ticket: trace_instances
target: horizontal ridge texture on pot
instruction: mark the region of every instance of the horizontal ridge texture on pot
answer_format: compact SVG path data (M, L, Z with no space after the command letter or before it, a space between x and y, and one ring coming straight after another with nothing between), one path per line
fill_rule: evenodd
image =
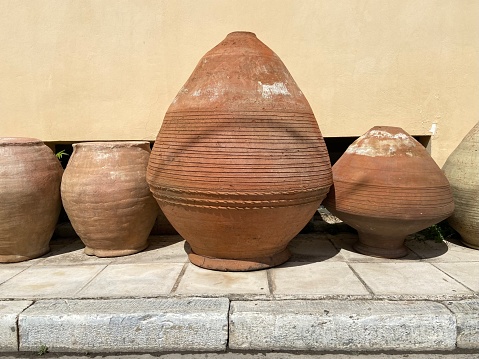
M257 265L243 266L250 258L282 258L287 244L306 224L325 196L332 182L329 158L322 136L310 106L279 57L251 33L238 32L229 34L224 41L208 52L202 59L167 111L149 161L147 180L164 213L176 229L191 245L192 253L230 262L215 269L230 270L258 269L274 265L276 259L266 259Z
M447 179L423 146L399 127L376 126L357 139L346 151L333 167L333 186L324 203L324 205L335 215L359 231L359 241L354 248L363 253L383 257L401 257L408 253L403 243L406 235L419 231L448 217L454 209L451 189Z
M0 139L0 262L17 262L31 259L41 256L49 251L49 242L53 234L61 208L60 191L60 186L63 170L59 162L51 150L40 139L5 137Z
M455 203L455 210L451 217L448 218L448 223L461 235L463 243L472 248L479 249L479 122L470 131L449 157L443 167L443 170L451 185Z
M92 142L73 144L74 151L65 171L61 188L63 204L74 229L86 246L85 253L102 257L122 256L138 252L146 248L149 234L154 224L158 211L158 207L149 190L146 180L146 169L150 152L149 142L143 141L120 141L116 142Z

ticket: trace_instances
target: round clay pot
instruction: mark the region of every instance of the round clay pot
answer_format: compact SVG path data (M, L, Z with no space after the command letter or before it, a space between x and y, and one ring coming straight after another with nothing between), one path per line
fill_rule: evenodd
M357 139L346 151L333 167L333 186L324 203L325 207L340 219L357 230L359 234L359 240L354 247L359 252L378 257L397 258L408 254L404 242L406 236L430 226L448 217L454 211L454 204L450 187L447 179L423 146L401 128L377 126L373 128Z
M329 190L332 180L329 158L323 139L309 104L280 59L252 33L237 32L229 34L223 41L204 56L167 111L150 158L147 177L150 188L167 218L188 243L189 258L192 263L205 268L229 271L241 271L261 269L281 264L289 258L288 243L308 222Z
M51 150L38 139L28 138L0 138L0 262L20 262L41 256L49 251L49 243L55 228L61 208L60 191L60 185L63 169Z
M449 157L444 166L443 170L451 185L455 203L455 210L451 217L448 218L448 222L461 236L463 243L472 248L479 249L479 123L475 125Z
M64 174L61 189L63 204L74 229L86 246L84 250L86 254L101 257L123 256L139 252L147 247L147 240L158 213L158 207L148 188L145 178L147 165L150 153L149 143L145 141L121 141L117 142L92 142L73 144L74 150Z

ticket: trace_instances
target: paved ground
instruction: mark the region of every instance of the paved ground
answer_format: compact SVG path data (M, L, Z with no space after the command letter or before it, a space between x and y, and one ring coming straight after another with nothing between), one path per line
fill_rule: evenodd
M395 260L374 258L356 253L351 246L358 237L352 232L339 232L323 222L315 221L315 232L297 235L290 245L293 256L286 264L267 270L244 273L228 273L205 270L188 263L182 238L176 235L150 237L150 245L147 250L131 256L107 259L85 256L81 241L76 238L53 239L51 243L52 252L41 258L17 264L1 264L0 269L0 313L13 314L14 324L5 324L11 332L12 345L0 345L0 351L8 352L14 349L33 351L44 342L52 350L82 352L81 338L74 338L71 344L67 343L77 332L69 332L65 320L77 318L86 338L90 318L110 315L108 324L95 323L103 334L102 325L114 325L110 316L121 317L123 308L115 303L124 303L148 314L153 312L163 318L173 312L181 314L182 305L190 305L189 298L201 299L187 313L180 324L171 319L167 328L160 322L162 330L183 325L197 333L205 330L193 325L184 318L201 318L202 325L218 313L218 328L211 324L211 337L192 345L204 350L224 348L266 350L370 350L409 350L450 350L456 348L479 348L479 317L479 251L465 247L456 239L439 243L429 240L408 239L409 255ZM175 345L143 338L145 344L135 344L138 351L150 352L152 347L165 345L162 350L189 350L183 347L176 349ZM346 325L343 336L354 335L343 343L336 343L339 339L316 331L321 325L339 333L338 327ZM390 328L394 336L409 338L410 343L404 346L384 338ZM108 344L96 344L87 351L113 351L114 341ZM50 328L56 327L55 338L41 335ZM48 324L40 318L43 311L53 321ZM268 340L274 336L285 344L276 345ZM396 324L388 329L383 326L388 321ZM60 344L54 340L68 332ZM300 342L291 339L296 333L301 336ZM463 337L455 331L465 327ZM53 318L55 313L59 314L57 323ZM130 319L135 315L126 310ZM350 318L341 319L345 312ZM204 302L206 297L216 301ZM145 302L144 298L157 298ZM396 328L404 328L399 334ZM116 300L128 298L132 301ZM76 310L84 317L78 317Z
M322 232L298 235L289 245L294 256L286 263L278 267L262 271L238 273L226 273L202 269L189 263L183 247L185 243L180 236L151 236L148 250L130 256L113 258L97 258L83 254L83 243L78 239L52 239L52 252L41 258L16 264L2 264L0 274L0 299L91 298L181 297L188 296L215 297L227 297L231 299L336 299L340 298L389 299L442 299L475 298L479 292L479 251L465 247L456 240L444 242L408 240L409 256L399 259L383 259L366 256L354 252L351 245L357 238L356 234L344 232L334 235Z

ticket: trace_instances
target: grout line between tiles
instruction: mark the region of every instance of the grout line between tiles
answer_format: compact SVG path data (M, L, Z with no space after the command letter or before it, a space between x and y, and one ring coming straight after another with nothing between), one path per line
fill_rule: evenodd
M266 272L269 294L274 297L275 292L276 288L274 280L273 275L270 269L267 269Z
M375 294L373 291L366 283L361 277L357 271L350 265L352 264L348 262L346 263L348 266L358 279L361 282L368 292L372 297L374 300Z
M430 264L437 269L446 275L459 284L463 286L467 289L471 291L473 294L477 294L476 292L465 284L463 283L459 280L453 277L449 274L443 270L439 267L434 264L436 263L428 263Z
M102 268L86 283L71 296L71 298L74 298L86 287L96 278L107 268L109 264L107 264Z
M174 294L176 291L182 279L187 268L189 263L187 262L185 262L174 284L170 292L170 294Z

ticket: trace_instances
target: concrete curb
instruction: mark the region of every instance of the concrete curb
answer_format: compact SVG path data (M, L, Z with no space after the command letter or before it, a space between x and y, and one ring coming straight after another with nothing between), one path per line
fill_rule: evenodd
M0 352L12 352L18 350L18 328L17 324L18 316L29 306L34 302L30 301L0 301Z
M187 299L130 299L108 300L46 300L37 302L19 316L19 351L36 351L41 345L46 345L50 351L65 352L147 352L170 351L225 351L228 335L228 320L229 300L225 298L214 299L191 298Z
M230 332L229 345L230 349L276 350L291 351L295 350L360 351L394 350L405 351L453 350L456 345L456 318L443 304L431 302L401 302L368 300L348 301L339 301L325 300L321 301L244 302L232 302L230 314Z
M457 322L457 347L463 349L479 349L479 300L475 299L476 300L451 301L444 304L455 314Z
M438 351L460 349L473 349L479 347L479 299L440 302L426 301L336 300L282 300L260 301L231 301L227 298L188 298L81 300L43 300L33 303L29 301L0 301L0 352L27 351L38 351L43 344L52 352L111 352L215 352L228 350L289 351Z

